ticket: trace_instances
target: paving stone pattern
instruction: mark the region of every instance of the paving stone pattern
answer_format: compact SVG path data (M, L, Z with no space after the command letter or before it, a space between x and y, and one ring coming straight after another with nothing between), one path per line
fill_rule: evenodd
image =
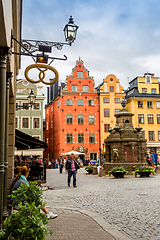
M48 186L54 190L49 190L45 187L44 190L44 201L47 202L47 207L55 213L59 207L84 210L86 209L92 212L96 212L107 222L122 232L124 232L131 239L157 240L160 239L160 175L157 174L148 178L137 178L128 176L122 179L118 179L110 178L107 176L101 178L96 175L88 175L84 169L79 169L77 176L77 188L69 187L67 185L67 175L64 170L62 174L59 173L58 169L49 169L47 172L47 184L44 185ZM50 221L56 221L56 218ZM57 219L61 217L59 212L59 216Z
M69 240L67 239L74 240L95 240L99 239L104 240L115 240L115 239L98 225L95 221L84 214L81 213L77 211L64 210L54 209L58 216L56 219L50 220L48 225L50 230L52 230L54 234L48 238L48 237L45 239L52 240Z

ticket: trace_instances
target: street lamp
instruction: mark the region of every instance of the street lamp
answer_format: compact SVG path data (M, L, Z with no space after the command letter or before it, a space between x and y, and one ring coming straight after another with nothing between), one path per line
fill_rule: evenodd
M31 90L31 91L28 97L27 96L28 102L26 105L16 105L16 111L21 109L25 109L28 110L30 106L32 109L32 107L35 103L36 97L34 94L33 90Z
M78 26L74 24L74 22L72 16L70 16L68 24L67 23L64 29L64 32L66 41L70 42L70 46L72 42L75 42L73 41L77 38L76 37Z
M28 100L28 104L32 109L32 107L35 103L36 97L33 92L33 90L31 90L30 94L27 98Z

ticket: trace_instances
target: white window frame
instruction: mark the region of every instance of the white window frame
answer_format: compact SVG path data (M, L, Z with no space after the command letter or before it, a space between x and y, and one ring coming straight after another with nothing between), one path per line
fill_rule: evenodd
M19 117L17 116L14 117L18 119L17 122L17 128L15 127L17 129L19 129Z
M21 117L21 130L22 129L30 129L30 117L26 116L25 116ZM24 128L22 127L23 125L23 118L28 118L29 119L28 124L29 122L28 127L29 128Z
M39 137L39 140L41 140L41 136L39 135L34 135L31 137Z
M32 129L41 129L41 117L37 116L33 116L32 119ZM34 121L34 118L39 118L39 128L35 128L33 127L34 123L33 119Z
M72 92L78 92L78 85L72 85Z
M34 103L33 105L33 109L32 107L33 111L40 111L41 109L41 103L39 102L35 102L35 104L39 103L39 109L34 109Z
M82 85L82 92L87 93L89 92L89 85Z
M156 108L159 109L160 107L160 101L156 101ZM158 105L159 105L159 106L158 107Z

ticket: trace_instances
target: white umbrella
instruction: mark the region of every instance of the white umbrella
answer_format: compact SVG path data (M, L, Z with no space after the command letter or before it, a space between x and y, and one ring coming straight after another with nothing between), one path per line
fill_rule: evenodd
M74 151L73 150L71 151L66 153L62 153L62 155L68 155L72 154L77 155L83 155L85 154L80 152Z

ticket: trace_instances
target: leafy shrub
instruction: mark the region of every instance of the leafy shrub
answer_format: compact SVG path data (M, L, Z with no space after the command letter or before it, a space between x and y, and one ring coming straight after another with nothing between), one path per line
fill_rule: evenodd
M137 174L140 172L152 172L154 176L155 172L154 171L151 167L146 166L142 166L138 168L136 168L135 173L135 177L137 177Z
M0 240L7 240L9 236L13 240L41 240L45 239L45 235L48 233L49 229L46 225L48 222L48 220L45 214L40 213L40 207L36 207L34 201L31 205L27 204L26 206L22 206L18 205L20 206L19 211L12 214L7 218L5 219L4 223L4 227L5 231L3 235L0 236ZM52 234L52 232L49 233Z
M41 208L43 207L43 203L42 198L43 198L43 194L41 189L37 183L38 182L32 182L28 188L25 184L20 184L22 185L9 196L11 199L11 203L13 207L20 204L24 206L27 202L30 206L34 201L36 207L40 206Z
M111 169L112 170L108 172L109 177L110 175L115 173L118 172L125 173L128 171L123 167L115 167Z
M41 213L40 214L40 209L42 209L44 204L42 200L42 191L41 189L36 182L32 182L29 187L23 184L16 190L10 195L11 201L11 206L19 205L18 206L18 211L13 213L9 217L5 219L4 224L4 233L0 231L0 240L7 240L9 236L11 240L41 240L45 239L45 235L49 232L49 228L46 226L48 222L48 220L45 214ZM49 233L52 235L52 231Z
M86 171L91 170L93 170L93 166L89 165L85 168Z

